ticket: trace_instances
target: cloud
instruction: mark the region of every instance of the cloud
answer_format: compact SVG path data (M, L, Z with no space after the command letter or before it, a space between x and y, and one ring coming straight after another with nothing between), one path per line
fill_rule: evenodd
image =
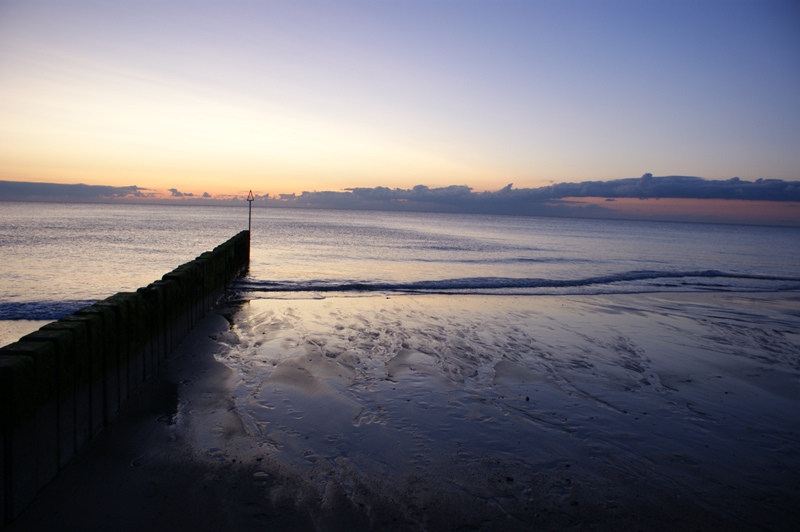
M704 199L785 202L800 202L800 181L787 181L775 179L760 179L748 181L736 177L726 180L711 180L689 176L657 176L647 173L640 177L603 181L588 181L572 183L557 183L537 188L515 188L511 183L496 191L476 192L466 184L434 188L419 184L411 189L391 188L383 186L350 188L339 191L305 191L299 194L255 194L258 206L428 212L447 212L549 216L598 217L620 216L617 199ZM88 201L139 201L158 202L171 201L136 186L123 187L29 183L0 181L0 198L10 200ZM202 197L173 188L169 190L171 197L190 203L235 205L246 201L242 196L213 196L205 192ZM647 217L647 208L637 211ZM584 200L583 198L598 198L605 201Z
M147 189L133 185L120 187L101 185L69 184L41 183L5 181L0 181L0 198L7 200L24 200L77 201L95 201L115 198L132 197L145 197Z
M535 192L536 197L545 198L584 197L617 198L638 198L725 199L775 201L800 201L800 181L787 181L776 179L758 179L754 181L746 181L736 177L726 180L709 180L692 176L673 176L655 177L646 172L642 177L605 181L574 183L562 183L536 189L527 189Z
M737 178L726 180L710 180L689 176L669 176L657 177L647 173L638 178L629 178L607 181L590 181L575 183L563 183L537 188L515 189L512 183L496 191L474 192L469 186L459 185L437 188L418 185L410 189L389 188L384 186L351 188L340 191L303 192L299 195L282 194L271 202L287 206L350 209L368 209L555 216L600 216L613 212L613 201L623 198L646 199L672 198L685 199L718 199L793 202L800 202L800 182L771 179L744 180ZM580 198L604 198L608 206L590 205L576 200Z
M175 188L168 189L168 190L171 194L172 197L192 197L195 195L192 193L187 193L181 192Z
M584 215L588 215L588 211L601 211L602 207L579 205L553 198L539 198L531 195L528 189L512 190L511 184L498 191L475 193L470 187L463 185L434 188L418 185L410 189L392 189L385 187L363 188L353 188L340 192L311 192L305 191L299 195L281 195L281 201L300 207L310 207L348 209L367 209L422 212L457 212L499 214L540 215L571 215L580 212Z

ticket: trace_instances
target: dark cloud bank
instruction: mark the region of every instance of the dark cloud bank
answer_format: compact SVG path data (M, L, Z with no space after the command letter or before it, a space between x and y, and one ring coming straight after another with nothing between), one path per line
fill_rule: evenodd
M129 186L119 187L100 185L70 184L38 183L30 182L0 181L0 199L8 201L33 201L37 200L48 201L95 201L129 197L145 197L146 189L135 186Z
M697 177L681 176L654 177L649 173L639 178L573 183L562 183L544 187L515 189L511 184L497 191L475 192L468 186L455 186L432 188L420 185L409 189L391 189L386 187L354 188L339 192L304 192L299 195L291 194L256 202L268 206L286 206L313 208L362 209L426 212L442 212L598 218L636 218L734 223L766 223L784 225L800 225L800 208L794 215L768 220L764 218L752 219L712 213L671 215L659 213L627 215L614 208L614 200L626 198L657 201L664 198L769 201L785 203L800 202L800 181L761 179L752 182L735 178L727 180L708 180ZM604 204L587 204L582 198L605 198ZM642 212L648 209L646 201Z
M412 210L416 207L438 206L447 210L486 213L531 214L531 209L538 210L548 206L557 206L564 203L564 198L586 198L590 197L613 199L623 198L652 199L670 198L758 200L775 201L800 201L800 181L789 182L781 180L760 179L752 182L735 178L723 181L706 180L698 177L678 176L655 177L646 173L643 177L614 180L556 184L544 187L514 189L511 184L497 191L475 193L469 186L454 186L439 188L430 188L420 185L410 189L391 189L384 187L348 189L344 192L304 192L298 196L294 196L290 199L298 204L355 208L360 205L396 205L399 210Z
M607 217L613 214L613 200L624 198L656 200L664 198L699 199L750 200L782 202L800 202L800 181L787 181L775 179L761 179L750 181L734 178L726 180L710 180L688 176L671 176L655 177L648 173L639 178L554 184L546 187L516 189L510 184L498 191L476 192L466 185L431 188L421 185L408 189L380 187L347 189L343 191L305 191L300 194L256 195L255 206L310 208L365 209L423 212L442 212L558 216ZM121 187L27 183L0 181L0 198L9 200L94 201L135 199L139 201L153 195L138 186ZM172 197L191 204L240 204L245 197L212 197L208 194L197 195L172 188L169 192ZM607 206L582 204L579 198L604 198L608 200Z

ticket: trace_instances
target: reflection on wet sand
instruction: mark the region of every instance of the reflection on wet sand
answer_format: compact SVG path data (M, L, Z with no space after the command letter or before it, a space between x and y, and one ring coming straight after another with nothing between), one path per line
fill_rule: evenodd
M715 519L754 524L779 523L790 516L797 501L798 431L798 333L797 300L773 302L769 296L748 296L749 307L731 295L677 295L569 297L403 296L251 301L233 314L233 329L216 337L225 347L218 358L236 371L235 405L248 432L275 461L312 480L324 507L334 494L363 509L374 523L389 515L404 522L458 527L500 519L518 524L543 523L564 511L589 521L643 511L661 519Z

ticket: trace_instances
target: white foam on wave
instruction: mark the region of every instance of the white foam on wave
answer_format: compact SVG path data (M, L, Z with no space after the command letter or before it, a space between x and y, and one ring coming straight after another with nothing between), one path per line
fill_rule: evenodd
M694 291L788 291L800 289L800 277L792 277L742 274L710 270L696 271L632 271L593 277L570 279L523 278L511 277L480 277L424 280L409 282L388 282L369 280L324 279L300 281L263 280L249 277L235 283L235 290L246 293L315 292L388 292L411 293L472 293L565 294L643 293L648 292Z

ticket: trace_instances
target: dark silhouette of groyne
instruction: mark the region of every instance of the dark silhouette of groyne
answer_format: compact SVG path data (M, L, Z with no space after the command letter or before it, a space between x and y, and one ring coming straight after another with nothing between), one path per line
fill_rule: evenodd
M159 280L134 292L118 293L50 324L0 349L0 504L0 528L15 519L33 500L37 492L51 481L84 444L115 418L123 405L178 345L198 321L208 313L220 299L231 282L242 275L249 268L250 232L243 231L224 243L166 274Z

